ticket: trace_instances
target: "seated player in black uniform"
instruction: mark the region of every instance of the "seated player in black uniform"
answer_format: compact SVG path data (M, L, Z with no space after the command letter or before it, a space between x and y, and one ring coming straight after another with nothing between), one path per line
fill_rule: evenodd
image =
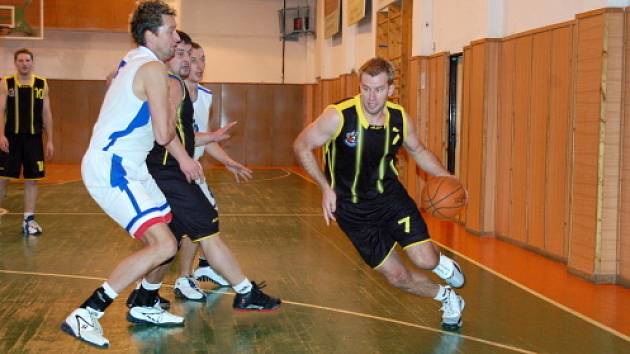
M408 292L425 297L430 297L442 302L442 326L447 329L458 329L461 325L461 312L464 307L464 300L451 288L464 286L464 278L458 265L452 259L440 254L430 239L426 225L415 204L397 178L398 173L395 166L396 154L401 146L405 147L418 166L431 175L450 175L434 155L420 143L402 107L388 101L395 88L393 83L395 72L392 64L381 58L374 58L365 63L360 70L360 94L328 107L317 120L304 129L294 143L294 150L304 168L318 184L323 194L322 204L325 221L336 220L366 263L385 276L389 283ZM396 244L400 245L416 268L431 270L450 285L444 286L436 284L425 275L405 266L395 249ZM325 145L325 175L320 169L312 150Z

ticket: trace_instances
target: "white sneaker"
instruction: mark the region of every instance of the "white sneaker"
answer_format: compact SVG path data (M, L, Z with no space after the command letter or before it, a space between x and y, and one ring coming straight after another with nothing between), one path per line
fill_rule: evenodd
M177 279L175 284L174 291L177 297L178 297L193 301L205 301L205 293L200 289L198 284L196 280L191 277L181 277Z
M208 266L203 266L205 267L200 267L196 269L193 273L193 277L197 280L202 281L210 281L222 287L230 286L229 282L224 278L220 275L215 272L212 268Z
M464 284L465 281L463 273L460 267L457 262L446 256L440 254L440 258L439 263L433 270L433 272L448 283L452 287L457 288L461 288Z
M130 322L140 324L151 324L164 327L175 327L184 325L184 318L179 316L174 315L162 309L158 303L151 307L145 306L137 306L130 308L126 318Z
M32 215L23 220L22 227L23 233L26 235L38 235L42 233L43 231L41 226L34 220L34 216Z
M451 288L447 286L446 289L448 293L442 302L442 306L440 310L442 311L442 328L446 330L457 330L462 327L462 319L461 321L462 312L465 306L465 303L462 297L457 294Z
M100 348L108 348L109 342L103 335L102 328L97 320L104 315L104 312L100 312L92 309L78 308L71 313L61 325L61 330L87 343Z

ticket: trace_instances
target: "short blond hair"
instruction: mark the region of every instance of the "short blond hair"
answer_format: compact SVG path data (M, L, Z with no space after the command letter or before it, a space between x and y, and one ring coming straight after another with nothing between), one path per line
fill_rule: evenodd
M387 60L380 57L376 57L369 60L360 67L359 72L359 77L364 73L369 75L373 77L378 75L383 72L387 74L388 82L389 85L393 84L395 76L395 69L393 65Z

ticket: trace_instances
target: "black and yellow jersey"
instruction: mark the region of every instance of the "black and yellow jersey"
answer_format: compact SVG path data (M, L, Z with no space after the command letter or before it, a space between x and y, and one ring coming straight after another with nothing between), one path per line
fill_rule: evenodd
M3 79L7 92L7 97L5 113L5 134L41 134L43 130L43 116L44 98L47 85L46 79L36 75L32 75L31 83L25 84L20 83L17 79L16 75L8 76Z
M195 142L193 125L194 121L193 119L194 113L193 103L191 99L187 88L183 80L177 75L169 72L169 77L179 80L182 87L183 98L177 108L176 130L177 135L188 154L192 157L194 153ZM167 167L176 167L179 171L179 165L176 159L171 156L164 146L159 145L156 141L146 160L148 167L166 166Z
M334 136L324 147L325 166L326 176L338 199L350 201L354 203L361 201L371 200L388 191L398 182L398 172L395 166L397 153L407 133L407 120L403 107L387 101L384 111L385 121L383 126L370 126L364 115L360 101L360 94L330 106L338 112L341 118L340 124Z

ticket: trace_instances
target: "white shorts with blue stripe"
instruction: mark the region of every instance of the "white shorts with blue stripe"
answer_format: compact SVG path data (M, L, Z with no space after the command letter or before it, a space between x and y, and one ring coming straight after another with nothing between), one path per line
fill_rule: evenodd
M114 153L91 150L87 152L82 161L82 177L85 185L90 195L105 212L135 238L140 239L148 228L157 223L169 223L172 217L170 208L165 197L149 173L144 160L132 159L126 159Z

